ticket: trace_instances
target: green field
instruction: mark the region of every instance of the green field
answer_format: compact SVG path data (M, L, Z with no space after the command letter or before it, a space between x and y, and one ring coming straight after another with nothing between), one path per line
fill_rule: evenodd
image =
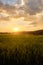
M23 65L43 65L43 35L36 35L22 34L18 35L10 34L0 34L0 65L20 65L18 64Z

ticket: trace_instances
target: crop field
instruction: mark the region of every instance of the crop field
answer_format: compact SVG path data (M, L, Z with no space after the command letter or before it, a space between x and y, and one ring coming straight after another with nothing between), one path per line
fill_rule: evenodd
M19 35L11 34L0 34L0 65L43 65L43 35L35 35L23 34L19 34L21 35L17 34Z

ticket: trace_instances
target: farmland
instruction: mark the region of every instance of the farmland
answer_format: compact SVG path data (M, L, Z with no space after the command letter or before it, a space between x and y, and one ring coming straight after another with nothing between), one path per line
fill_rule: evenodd
M25 65L43 65L43 35L36 35L22 34L16 34L18 35L12 34L0 34L0 65L20 65L18 64L22 65L20 64Z

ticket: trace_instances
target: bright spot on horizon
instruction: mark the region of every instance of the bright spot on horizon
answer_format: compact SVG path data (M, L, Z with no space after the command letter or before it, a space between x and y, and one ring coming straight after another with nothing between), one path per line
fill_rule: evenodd
M16 26L13 30L13 32L19 32L19 28L17 27Z

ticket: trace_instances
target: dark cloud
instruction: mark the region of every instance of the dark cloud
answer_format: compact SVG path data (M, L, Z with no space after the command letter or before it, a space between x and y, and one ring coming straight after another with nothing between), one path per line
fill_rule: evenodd
M36 14L37 13L38 13L43 10L43 0L27 0L25 4L25 8L26 6L25 10L26 12L32 15Z
M0 8L3 8L4 6L4 5L1 0L0 1Z
M24 12L23 16L25 14L35 15L36 13L40 13L43 9L43 0L23 0L25 1L25 5L20 7L18 6L17 5L18 9L17 9L15 5L10 5L9 3L3 4L1 0L0 1L0 11L2 9L7 11L8 14L12 16L17 15L16 10L17 11L20 13L18 15L21 15L21 13ZM23 11L21 12L18 11Z
M11 19L8 17L0 17L0 21L9 21Z
M14 10L17 8L15 6L11 6L11 5L7 3L6 4L2 4L4 3L0 0L0 11L4 10L6 10L8 14L14 14ZM2 12L0 12L0 13L1 13Z
M30 23L31 26L37 27L37 22L33 21L35 22Z

